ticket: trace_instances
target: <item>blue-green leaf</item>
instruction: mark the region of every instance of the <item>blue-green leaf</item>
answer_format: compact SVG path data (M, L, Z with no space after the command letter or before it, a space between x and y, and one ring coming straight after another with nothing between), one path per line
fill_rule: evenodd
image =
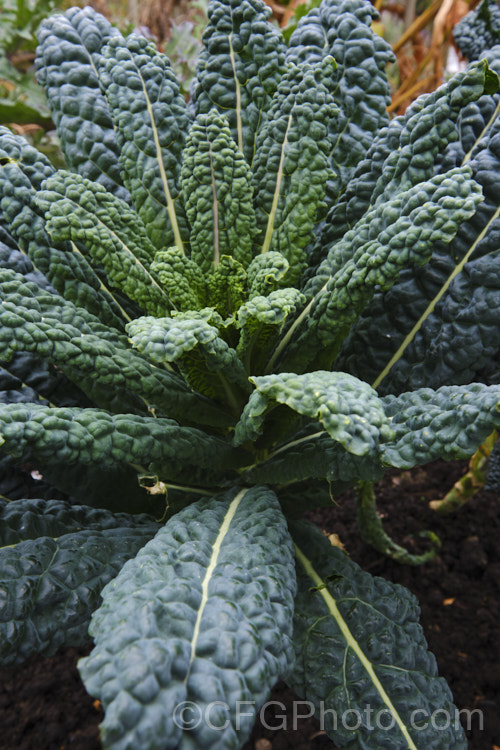
M248 737L257 711L266 699L275 681L291 669L291 640L295 577L292 548L285 521L274 493L259 487L196 503L175 515L157 535L103 592L103 605L94 615L90 629L97 646L89 657L80 662L80 670L88 691L101 700L107 714L101 729L104 746L110 750L135 746L156 750L185 747L228 749L240 747ZM187 714L179 714L179 707L190 701L195 703L202 721L190 729ZM238 701L251 701L244 716L237 722ZM212 728L207 721L207 711L214 701L222 701L218 711L212 711Z
M51 656L62 646L81 646L89 640L88 629L91 613L100 605L100 591L156 532L159 526L148 516L132 516L74 505L55 500L23 499L11 502L0 499L0 665L6 666L16 665L35 653Z
M28 144L24 138L14 135L5 128L0 128L0 209L12 235L22 251L28 255L35 266L44 275L57 291L71 301L97 315L105 322L118 328L122 327L124 313L110 292L96 274L86 258L73 243L54 243L47 234L43 216L36 206L35 197L45 179L54 174L55 170L45 156Z
M100 87L96 68L100 60L102 47L114 36L120 36L119 32L102 16L89 7L68 9L65 14L56 14L45 20L40 27L36 63L38 80L45 90L68 165L85 177L99 183L123 200L129 200L129 195L122 183L118 148L109 111Z
M259 133L253 170L257 223L260 233L256 239L256 245L260 252L277 251L284 255L291 266L282 284L289 286L296 285L306 266L305 248L312 238L315 225L322 215L326 184L331 171L328 165L330 146L328 135L329 122L338 114L331 94L336 66L330 56L317 64L304 63L300 67L290 62L274 97L264 125Z
M296 667L289 681L299 695L314 704L318 711L322 708L327 733L339 747L351 750L377 750L381 747L401 750L466 750L467 742L447 684L438 674L435 658L429 651L422 629L418 623L419 607L415 597L403 587L365 573L339 549L332 546L318 529L302 522L292 524L297 560L298 591L294 621L294 640L296 652ZM443 713L450 721L438 721L435 712Z
M388 124L387 106L390 100L390 90L386 72L387 64L394 61L394 55L389 44L371 29L372 22L379 17L373 5L362 0L323 0L319 8L313 10L299 22L296 31L292 34L286 60L297 63L316 62L331 54L337 64L332 92L335 103L339 108L337 118L331 121L329 128L331 174L327 183L326 201L329 206L335 204L380 130Z
M61 170L45 181L35 198L36 204L45 215L47 233L56 241L71 240L88 248L95 263L104 269L111 284L121 290L149 313L161 315L170 309L169 299L165 291L151 273L149 267L155 257L155 250L148 238L144 226L134 210L122 201L106 191L102 186L72 173Z
M272 12L262 0L212 0L208 8L208 23L203 36L204 47L199 56L192 93L192 100L197 114L208 113L214 106L228 118L233 138L251 166L254 158L256 139L284 70L284 61L286 49L281 33L267 21Z
M381 458L387 464L401 468L409 468L441 458L447 460L469 457L500 424L500 385L488 386L478 383L466 386L443 386L435 391L430 388L423 388L396 396L387 396L382 399L395 434L394 440L382 447Z
M189 238L180 196L180 162L189 124L189 116L186 103L180 91L180 85L167 57L157 51L155 45L143 37L133 34L126 39L113 37L104 49L98 65L99 76L116 130L124 181L130 192L133 203L155 247L162 250L174 243L181 251Z

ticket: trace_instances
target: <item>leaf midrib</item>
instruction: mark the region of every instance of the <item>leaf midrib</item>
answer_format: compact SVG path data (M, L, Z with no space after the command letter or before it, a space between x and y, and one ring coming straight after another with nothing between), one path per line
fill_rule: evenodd
M296 556L310 579L314 581L318 592L322 597L330 614L335 620L346 642L348 648L352 650L367 672L376 690L394 718L407 743L409 750L418 750L410 735L407 727L376 674L372 664L357 642L341 614L336 601L327 588L327 582L323 580L313 566L311 561L295 543L294 545Z
M217 536L213 545L211 557L202 584L202 596L191 640L191 652L189 664L184 681L186 685L191 672L192 665L196 655L196 647L200 633L203 614L209 598L208 590L212 577L213 573L217 566L223 542L229 531L232 522L240 504L246 494L249 490L245 488L236 495L231 502L225 514L219 529Z

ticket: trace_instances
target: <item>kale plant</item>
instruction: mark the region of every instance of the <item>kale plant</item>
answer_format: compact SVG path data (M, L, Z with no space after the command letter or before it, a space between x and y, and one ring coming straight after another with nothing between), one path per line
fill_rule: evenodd
M465 737L418 623L418 604L407 590L364 572L301 516L350 487L357 488L361 533L380 549L409 562L419 561L386 537L376 510L373 485L389 467L409 468L435 460L468 457L500 423L499 94L500 47L494 48L435 92L418 98L405 115L388 122L386 64L394 58L389 46L369 29L376 12L368 0L327 0L303 18L286 45L261 0L212 0L189 104L184 99L168 59L137 34L125 38L91 9L71 9L41 25L37 75L47 94L69 169L60 171L21 138L2 128L0 136L0 381L0 429L2 458L0 654L4 665L94 639L96 648L79 665L87 690L106 708L101 740L109 749L238 748L246 741L257 713L280 676L325 715L325 728L340 748L466 749ZM433 721L436 710L447 711L451 721Z

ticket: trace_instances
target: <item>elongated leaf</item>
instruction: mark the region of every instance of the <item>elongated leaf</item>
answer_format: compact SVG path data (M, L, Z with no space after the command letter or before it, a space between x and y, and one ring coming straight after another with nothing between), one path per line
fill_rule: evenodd
M318 425L314 423L299 431L289 440L271 451L267 459L249 466L243 474L245 482L273 484L280 487L280 498L282 491L286 491L304 480L319 479L327 480L329 490L334 497L353 487L359 480L377 481L383 477L385 469L382 465L378 454L359 456L347 452L340 443L330 438L326 431L318 429ZM237 429L253 429L256 436L261 428L261 419L256 407L256 397L252 403L253 408L254 424L249 420L248 412L243 416ZM311 502L309 509L317 504Z
M94 615L90 629L97 646L89 657L80 662L80 670L88 691L102 701L107 714L101 729L104 747L146 746L151 750L186 746L222 749L240 747L249 735L254 718L277 678L291 669L291 629L295 586L292 549L286 523L274 494L264 488L254 488L193 504L172 518L157 535L103 592L103 606ZM179 714L178 705L191 700L200 712L201 722L190 729L187 714ZM237 722L238 701L252 701L238 726ZM211 727L205 710L215 701L221 701L220 710L212 711Z
M192 100L197 114L208 113L214 106L228 118L233 138L251 166L254 158L256 138L284 70L285 46L281 33L267 21L272 11L260 0L212 0L208 9L208 23L203 36L204 48L201 52L197 63L196 76L192 89Z
M156 51L156 46L143 37L133 34L126 39L115 37L110 39L98 63L99 78L104 90L117 136L124 181L130 192L133 203L155 247L161 250L174 243L181 251L188 238L187 229L179 196L181 155L188 129L189 117L186 103L180 92L180 85L166 56Z
M43 22L39 31L39 44L36 63L38 80L45 90L68 165L85 177L103 184L105 188L124 200L128 200L128 194L122 183L118 149L110 115L99 85L96 67L101 56L101 50L110 38L119 34L103 16L87 7L82 9L72 8L64 14L56 14Z
M450 460L470 457L500 422L500 386L475 383L467 386L444 386L436 390L425 388L395 396L387 396L379 400L389 424L382 439L373 439L371 449L364 455L353 455L329 437L327 430L318 430L316 425L311 424L269 452L266 459L246 468L245 481L271 483L281 485L308 479L328 478L335 495L363 479L369 481L379 480L388 466L408 469L440 458ZM235 430L235 442L254 439L260 434L269 406L267 396L252 395Z
M204 468L234 465L238 455L228 443L193 428L179 426L177 422L164 418L145 417L131 414L111 414L103 410L70 408L55 408L41 405L40 404L0 404L0 428L1 450L19 459L27 453L39 461L57 462L68 465L77 464L88 467L98 463L102 466L137 465L145 467L145 471L157 472L162 479L169 479L169 471L177 475L183 466L196 465Z
M496 281L497 250L500 240L499 197L496 183L500 162L496 144L500 131L498 112L500 97L497 93L495 97L485 96L464 108L458 116L459 140L451 143L441 155L436 168L445 170L457 164L465 163L471 167L475 181L481 185L485 199L473 217L462 224L449 248L437 242L431 260L422 268L404 269L394 288L385 293L377 292L371 304L352 331L342 350L339 362L344 369L377 384L382 392L400 392L424 386L438 387L445 384L459 384L479 380L488 382L499 342L497 332L498 291ZM500 46L497 55L488 56L490 65L500 72Z
M316 65L305 63L299 67L290 63L274 97L264 126L259 134L253 172L256 201L256 217L260 233L255 243L261 252L277 251L282 253L290 264L290 268L283 285L290 286L296 284L306 265L305 248L312 238L314 226L322 214L326 182L330 175L328 164L330 145L328 131L329 121L337 116L331 93L336 65L330 56Z
M103 407L119 412L127 407L133 412L143 411L147 401L171 415L201 423L207 418L209 423L226 424L231 421L230 417L209 401L191 392L180 377L154 366L130 348L125 337L101 324L93 317L57 296L46 292L25 281L22 276L8 270L0 270L0 292L3 298L0 308L0 359L9 359L15 351L33 352L55 365ZM138 395L131 399L132 394Z
M192 258L205 274L217 267L222 255L232 256L246 268L252 257L252 242L257 230L252 200L253 195L250 170L243 155L232 138L226 119L214 109L208 115L199 115L192 125L183 155L181 182L187 216L191 226L190 241Z
M378 750L383 747L410 750L466 750L467 742L447 684L438 674L435 658L429 653L422 629L418 624L419 608L415 597L404 588L364 572L339 549L333 547L320 531L305 523L295 523L292 530L296 546L298 589L294 621L294 640L296 652L296 667L289 680L297 693L323 711L325 729L339 747L355 750ZM450 721L438 721L434 712L444 712Z
M128 558L133 556L156 533L158 526L150 517L113 514L55 500L18 500L10 503L0 499L0 663L4 666L16 665L33 654L53 655L61 646L79 646L89 641L88 626L91 614L100 604L100 591L119 571Z
M377 289L389 290L396 281L401 270L412 265L424 265L431 256L436 241L450 242L456 233L461 222L473 215L482 197L481 189L471 178L471 171L467 166L449 171L398 195L386 203L381 203L371 209L343 239L334 245L305 292L317 292L296 324L305 323L306 334L293 335L291 349L297 352L296 357L304 362L304 341L307 336L308 353L311 359L322 347L331 346L332 357L337 354L341 343Z
M305 62L317 62L330 54L337 63L332 93L339 110L337 118L330 122L329 132L330 142L330 166L333 171L327 183L326 200L329 206L335 204L353 175L355 168L366 153L380 129L388 124L387 106L390 101L390 91L386 71L387 64L395 60L390 45L372 30L371 25L378 16L377 9L363 0L323 0L319 8L314 9L299 21L297 28L291 36L286 60L297 64Z
M422 181L429 180L435 172L435 164L449 144L459 139L460 129L458 122L461 112L470 103L478 100L485 92L492 93L495 89L490 90L493 82L485 61L471 65L465 72L456 75L432 93L420 96L408 109L404 116L393 119L388 127L382 129L358 167L342 198L329 212L325 220L325 231L322 241L327 245L342 237L377 200L383 201L400 190L406 190Z
M385 463L402 468L408 468L442 458L449 460L453 458L465 458L471 456L474 452L500 423L500 386L475 383L467 386L444 386L436 390L425 388L395 396L387 396L382 399L396 435L394 440L382 447L381 456Z
M122 311L112 296L99 279L86 259L73 244L67 243L55 245L46 233L44 220L34 203L35 195L44 180L55 172L48 159L25 141L22 137L14 135L5 128L0 128L0 209L20 249L29 256L36 268L43 273L56 290L68 299L96 314L105 322L119 328L123 325Z
M263 372L271 350L287 321L299 309L304 306L306 299L298 290L292 287L273 291L267 296L254 296L237 311L237 324L241 331L237 351L244 362L248 372L259 374ZM274 264L269 270L270 282L267 282L268 275L263 268L258 280L254 284L254 288L260 284L272 287L272 282L280 272ZM284 270L288 269L287 263Z
M166 293L151 274L149 267L154 258L155 251L137 214L122 201L109 193L100 185L65 171L59 171L43 184L35 199L36 204L45 215L47 232L56 241L70 240L88 247L95 263L103 267L111 284L120 289L147 311L159 315L170 309L170 304Z

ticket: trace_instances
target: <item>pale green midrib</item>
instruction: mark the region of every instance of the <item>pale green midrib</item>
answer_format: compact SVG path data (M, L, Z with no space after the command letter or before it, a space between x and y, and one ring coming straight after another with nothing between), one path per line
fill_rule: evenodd
M478 236L462 259L455 267L439 291L426 308L411 330L407 335L395 353L373 383L372 388L376 389L401 357L406 349L411 343L427 318L434 310L438 303L447 291L452 282L461 271L487 233L491 224L500 216L500 205L491 218Z
M270 460L283 451L288 450L298 445L303 443L317 438L328 434L326 430L320 430L320 431L286 443L284 444L268 455L266 460Z
M464 157L462 161L462 165L466 164L471 158L473 152L483 138L495 122L500 111L500 99L491 117L476 140L471 148Z
M217 565L218 560L223 542L230 528L232 522L239 506L244 497L249 490L245 488L238 493L230 503L222 522L217 536L213 546L211 557L202 584L202 596L195 624L191 641L191 653L189 665L185 676L184 683L187 683L191 670L192 664L196 655L196 647L200 632L202 616L208 600L208 589L212 575Z
M97 69L95 64L93 60L92 53L90 53L83 41L81 36L79 36L82 45L87 51L88 56L91 67L97 80L99 87L101 83L101 80ZM113 182L120 187L120 183L118 182L106 172L102 168L95 160L90 157L90 154L86 154L86 159L97 168L99 172L101 172L107 176ZM105 93L103 94L105 99L106 99ZM103 43L106 44L107 42Z
M142 86L147 108L148 114L150 118L153 136L157 157L157 161L167 203L167 209L174 235L174 241L179 250L184 253L184 247L179 228L173 199L170 190L163 160L162 151L152 105L148 94L144 80L138 67L136 66L137 73Z
M250 465L245 466L240 469L240 473L249 471L264 465L266 464L278 454L295 446L328 434L326 429L310 435L285 443L271 453L266 456L264 460L256 462Z
M241 88L236 72L236 65L232 43L232 33L230 33L228 37L229 45L229 51L235 85L236 101L236 107L235 111L236 115L238 140L238 148L243 154L243 133L241 111Z
M219 240L219 226L218 203L215 177L212 150L212 144L208 140L212 188L213 200L213 220L214 224L213 228L214 236L214 246L213 267L216 268L220 261Z
M133 252L126 244L116 233L116 232L105 223L98 216L94 214L94 218L103 226L116 241L119 245L132 259L132 264L140 267L148 278L152 286L157 288L162 297L167 297L165 291L155 279L141 261L135 256Z
M280 160L277 174L274 194L271 208L269 216L264 240L261 251L262 254L266 253L270 248L274 229L274 224L281 190L281 186L283 175L283 169L287 143L288 143L288 135L291 125L293 117L293 113L290 113L281 150Z
M407 743L409 750L418 750L410 735L407 727L376 674L371 662L365 654L352 634L340 611L334 598L327 589L327 584L316 571L311 562L296 544L294 544L296 555L308 576L313 580L331 615L335 620L348 646L355 654L368 674L376 690L394 718Z
M293 322L283 337L278 343L265 369L265 374L272 374L274 371L274 367L276 362L284 348L287 346L293 335L296 329L300 326L302 322L308 314L318 295L325 290L328 281L323 287L309 302L304 309Z
M119 303L111 292L104 284L100 278L99 278L96 273L96 277L99 283L100 289L106 294L104 295L109 295L115 304L116 304L124 318L130 323L133 319L130 317ZM78 254L87 262L88 262L84 255L81 252L73 241L70 241L73 251Z

